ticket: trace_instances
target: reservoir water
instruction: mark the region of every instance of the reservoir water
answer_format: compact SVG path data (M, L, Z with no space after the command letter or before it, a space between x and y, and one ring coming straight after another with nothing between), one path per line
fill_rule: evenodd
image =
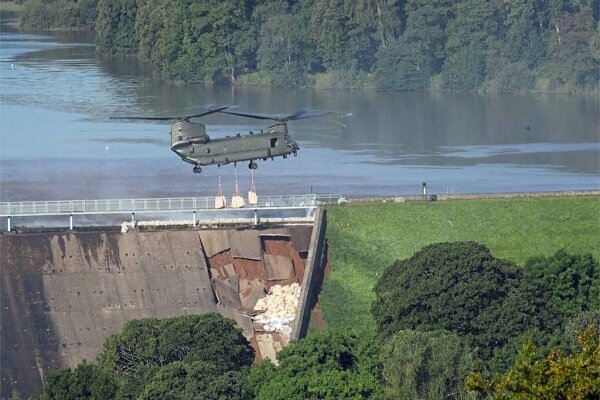
M600 190L600 102L598 94L589 95L410 92L405 93L346 90L276 89L180 85L155 79L150 68L131 58L107 59L96 56L92 37L80 34L26 34L3 25L0 35L0 201L215 195L220 175L226 194L234 191L234 166L206 167L201 175L192 174L192 166L181 161L169 148L169 123L128 122L109 120L110 116L137 115L161 116L190 114L203 105L213 103L236 105L242 110L269 113L288 113L303 107L341 111L350 114L290 123L290 132L301 148L297 157L260 162L253 178L259 194L337 193L349 196L419 194L424 180L431 193L456 193L579 190ZM215 115L202 119L213 138L265 128L261 121L223 115ZM237 165L237 179L242 192L250 186L251 174L245 163Z

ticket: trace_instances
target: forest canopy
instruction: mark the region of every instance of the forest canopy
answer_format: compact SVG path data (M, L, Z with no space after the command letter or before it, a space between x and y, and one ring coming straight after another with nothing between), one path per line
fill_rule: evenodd
M172 80L268 86L375 87L381 90L417 90L428 89L518 91L529 90L562 91L593 90L598 86L600 61L599 0L503 0L499 1L483 0L209 0L200 1L186 0L26 0L21 23L26 28L95 28L98 52L116 55L135 55L152 63L161 77Z

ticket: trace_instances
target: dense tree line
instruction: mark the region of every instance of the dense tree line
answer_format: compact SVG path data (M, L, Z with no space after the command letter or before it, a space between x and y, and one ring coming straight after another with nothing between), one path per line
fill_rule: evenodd
M22 22L25 27L69 26L88 27L96 25L98 51L111 54L134 54L151 61L163 78L175 80L282 86L376 87L383 90L413 90L428 89L513 91L518 90L589 90L597 87L599 78L600 52L599 0L247 0L241 1L219 0L26 0Z
M278 353L278 365L266 361L251 366L254 352L232 321L215 314L179 317L165 320L148 319L128 322L122 332L109 338L96 361L48 373L41 399L280 399L426 399L595 398L600 396L600 268L590 255L579 256L560 251L549 257L533 257L522 269L507 261L495 258L485 246L472 242L455 242L428 245L408 259L398 261L386 269L375 288L376 299L372 309L378 328L376 332L318 332L291 344Z
M214 399L243 400L251 398L245 384L246 377L254 358L254 351L242 335L241 330L234 327L234 322L216 314L184 316L165 320L149 319L129 321L122 332L107 339L103 349L94 363L83 363L72 369L68 368L49 372L44 383L44 391L39 400L100 399Z
M23 2L23 8L21 18L21 25L26 28L31 29L93 29L95 25L97 16L97 0L27 0Z

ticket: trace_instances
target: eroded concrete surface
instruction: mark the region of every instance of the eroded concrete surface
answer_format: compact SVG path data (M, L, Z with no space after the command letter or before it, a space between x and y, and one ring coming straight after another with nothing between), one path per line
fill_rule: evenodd
M121 330L127 320L151 317L164 318L187 314L218 312L235 320L257 352L257 360L274 355L289 339L260 331L250 318L254 304L275 284L302 283L312 226L294 226L268 229L184 230L165 230L150 232L98 232L7 234L0 236L1 344L1 397L8 397L15 387L25 396L40 393L44 375L51 369L75 365L84 360L94 360L108 336Z

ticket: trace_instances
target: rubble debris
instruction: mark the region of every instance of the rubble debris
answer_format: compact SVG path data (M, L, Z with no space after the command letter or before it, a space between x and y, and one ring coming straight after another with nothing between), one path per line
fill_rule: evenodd
M292 331L290 324L296 316L301 289L300 284L295 283L285 286L275 285L271 288L267 296L258 300L254 308L256 310L264 310L261 314L256 315L253 319L257 323L262 324L262 327L265 332L278 332L287 336L291 335Z

